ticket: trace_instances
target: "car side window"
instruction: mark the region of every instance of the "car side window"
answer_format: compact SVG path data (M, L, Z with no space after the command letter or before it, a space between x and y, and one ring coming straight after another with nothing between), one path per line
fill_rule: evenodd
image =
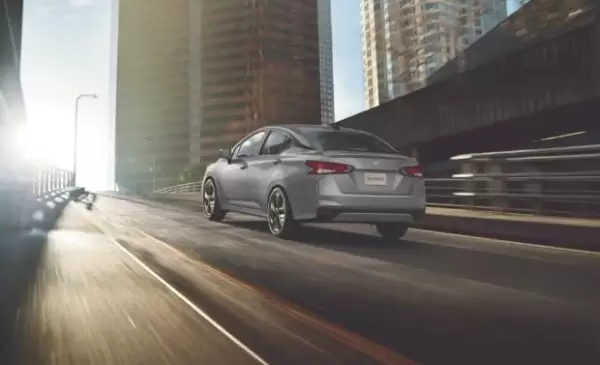
M266 132L262 131L264 132L259 132L246 139L240 146L236 153L233 157L235 158L250 157L254 156L258 154L258 150Z
M277 131L277 130L270 133L261 149L260 154L263 155L277 155L290 148L293 144L293 139L289 134L282 131Z

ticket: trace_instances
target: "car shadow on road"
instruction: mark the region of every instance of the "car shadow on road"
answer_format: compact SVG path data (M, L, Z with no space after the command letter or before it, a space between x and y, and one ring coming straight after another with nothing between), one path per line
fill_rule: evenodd
M289 243L314 246L347 254L368 258L448 276L459 277L470 280L476 277L478 281L544 295L552 294L573 298L584 297L591 302L600 303L600 296L597 291L597 282L589 279L598 276L599 271L597 267L589 265L570 266L558 271L556 263L494 252L471 249L464 247L413 241L409 239L399 240L394 243L387 243L379 238L376 233L369 234L369 227L363 228L352 226L352 232L342 231L337 226L325 227L308 225L301 227L297 236ZM270 233L265 221L228 221L227 223L233 226L259 232L267 237ZM572 285L575 281L579 285Z
M34 281L43 256L49 232L54 229L69 201L69 196L49 196L47 200L33 202L30 210L33 214L34 218L31 222L23 227L3 227L0 231L0 364L20 364L19 359L22 347L22 337L19 332L23 327L23 317L19 313L25 302L30 291L31 286Z
M375 233L369 233L369 225L361 225L363 229L359 232L350 232L337 229L336 227L318 226L312 225L301 225L293 237L287 241L298 243L331 248L345 251L355 249L368 249L381 250L379 249L406 251L418 247L418 243L407 240L399 239L394 242L386 242ZM233 226L258 232L270 235L269 229L265 220L231 220L225 222Z

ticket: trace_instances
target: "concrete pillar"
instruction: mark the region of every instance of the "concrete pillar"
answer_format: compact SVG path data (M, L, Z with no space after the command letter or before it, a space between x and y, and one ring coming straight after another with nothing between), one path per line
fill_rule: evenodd
M56 189L56 169L52 168L51 168L49 172L50 172L50 190L53 191Z
M50 179L50 172L49 170L45 170L44 173L44 192L47 193L51 190Z
M38 179L37 183L38 189L38 195L42 195L44 190L44 174L43 170L39 170L38 173Z
M32 173L32 186L31 191L34 196L37 196L37 170L34 170Z
M42 170L40 172L40 195L42 195L44 194L46 189L45 182L45 172L46 171Z
M38 170L37 175L37 185L38 195L42 195L43 193L44 188L43 184L44 180L43 181L44 176L43 174L43 170Z

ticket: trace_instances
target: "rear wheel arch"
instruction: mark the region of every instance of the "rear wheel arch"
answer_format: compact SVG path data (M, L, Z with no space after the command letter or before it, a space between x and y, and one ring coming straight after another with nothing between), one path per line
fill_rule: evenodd
M265 203L265 212L268 213L268 204L269 198L274 190L277 188L281 189L288 203L290 212L293 218L294 214L293 213L293 206L290 200L290 198L287 190L285 186L279 181L276 182L272 183L267 190L267 193L263 200Z

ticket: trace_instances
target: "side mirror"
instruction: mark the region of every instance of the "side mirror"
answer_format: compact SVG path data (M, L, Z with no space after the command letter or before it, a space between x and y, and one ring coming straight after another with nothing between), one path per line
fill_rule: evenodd
M219 152L219 157L222 158L226 159L228 163L231 162L231 154L230 150L226 149L220 149Z

